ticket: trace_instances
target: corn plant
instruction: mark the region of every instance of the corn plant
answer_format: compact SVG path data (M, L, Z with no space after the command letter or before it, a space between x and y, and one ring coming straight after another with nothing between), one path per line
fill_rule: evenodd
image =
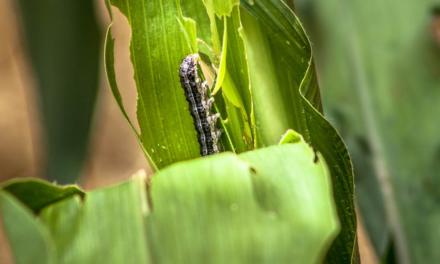
M300 22L292 10L293 3L279 0L256 1L174 0L106 0L111 19L116 8L128 19L132 34L130 53L138 95L136 120L130 120L120 93L114 69L114 39L109 25L105 48L105 65L110 86L118 104L155 173L147 178L141 171L128 181L112 187L86 192L75 186L60 186L36 180L12 181L4 184L0 196L0 207L5 228L17 263L320 263L357 263L356 222L353 201L353 178L350 158L339 135L323 116L310 43Z

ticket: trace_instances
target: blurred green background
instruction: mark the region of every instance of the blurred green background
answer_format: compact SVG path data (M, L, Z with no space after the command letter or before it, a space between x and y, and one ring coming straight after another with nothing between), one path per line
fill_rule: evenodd
M369 237L360 242L362 255L369 240L374 248L368 263L381 260L400 263L435 263L440 261L440 226L440 127L436 119L440 112L440 3L436 0L389 0L297 0L295 6L297 14L303 19L314 49L326 115L338 129L348 146L354 163L358 208ZM102 34L106 20L101 1L73 0L15 1L7 0L0 3L0 136L0 179L25 176L42 176L64 183L77 181L80 176L94 186L116 180L146 165L126 124L111 98L102 77ZM118 69L126 72L125 90L130 90L130 64L126 55L125 64ZM122 29L121 34L128 41L129 31Z
M403 0L388 1L298 0L298 10L310 34L316 56L325 111L332 122L339 130L348 145L355 168L357 200L361 215L378 256L383 257L393 252L399 263L435 263L440 261L440 229L437 225L440 221L440 177L438 168L440 163L440 128L437 118L440 113L440 35L439 2L432 0L417 1Z

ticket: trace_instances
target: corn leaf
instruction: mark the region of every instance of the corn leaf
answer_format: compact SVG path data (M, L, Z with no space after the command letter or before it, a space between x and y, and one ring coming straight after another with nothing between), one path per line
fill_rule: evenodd
M7 192L1 191L0 202L2 216L15 259L19 263L143 263L148 263L148 253L145 236L144 217L148 211L145 183L145 176L140 175L127 182L114 187L105 188L88 193L82 198L77 194L58 201L54 200L40 211L36 220L29 209L33 205L32 201L28 201L26 208ZM28 195L46 196L49 192L30 181L26 189ZM52 186L52 197L58 193L57 186ZM21 184L26 186L26 181Z
M47 228L36 219L29 207L25 207L24 204L20 203L14 196L7 192L0 190L0 215L2 219L5 232L9 240L10 247L16 264L22 264L33 263L50 264L55 263L55 246L52 242ZM38 189L34 189L33 192L38 192Z
M315 263L323 258L327 249L338 230L337 214L333 205L328 173L323 161L314 164L314 152L303 142L299 144L279 146L245 153L239 156L224 154L215 157L178 164L158 173L153 179L151 196L154 210L149 219L150 239L154 254L154 259L160 263L174 263L179 260L183 259L190 263L203 263L208 258L210 263ZM205 260L199 258L205 255Z
M99 68L100 62L101 34L94 4L91 0L61 1L43 0L38 2L22 0L16 1L22 15L23 31L36 83L38 104L40 106L44 141L47 145L47 161L45 174L49 179L64 183L72 183L79 176L87 154L92 117L98 90Z
M183 90L180 85L178 73L179 66L184 57L193 52L187 42L188 33L184 31L179 23L183 18L177 1L131 1L109 0L108 4L109 12L112 13L111 5L117 7L127 18L132 30L132 39L130 51L135 74L134 75L138 93L138 99L137 114L140 127L140 140L150 157L154 167L161 168L173 162L193 158L199 156L199 148L196 134L184 94ZM195 36L188 37L195 40ZM106 38L111 40L111 35Z
M356 239L356 219L353 201L354 195L353 175L350 158L345 146L337 132L322 116L321 104L310 44L299 20L283 1L274 0L270 1L242 1L242 7L248 12L242 12L243 33L247 52L252 94L254 104L257 142L259 146L277 144L284 132L291 128L298 132L317 150L321 152L329 165L338 213L342 228L341 232L328 253L327 261L331 263L358 263L358 253Z
M73 185L60 186L54 184L50 184L45 181L33 178L31 179L21 179L11 180L1 185L4 191L6 191L10 193L14 196L20 201L28 206L33 212L37 213L46 206L69 197L76 194L81 196L85 194L77 186Z
M314 263L322 261L332 241L338 235L339 223L333 198L328 169L322 157L316 160L314 151L303 140L293 144L285 144L237 155L229 153L174 164L154 175L147 192L145 177L140 174L119 185L89 192L82 197L74 195L47 205L34 218L28 207L33 203L21 204L9 193L2 191L0 197L1 213L16 261L24 256L29 259L40 260L44 263L177 263L257 263ZM29 192L38 194L40 188L30 181ZM30 234L25 243L19 243L26 233ZM19 225L15 225L12 221L18 221ZM52 192L57 193L55 185Z

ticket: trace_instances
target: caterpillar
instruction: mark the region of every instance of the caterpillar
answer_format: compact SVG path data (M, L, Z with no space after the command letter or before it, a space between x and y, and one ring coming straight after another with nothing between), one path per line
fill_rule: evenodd
M199 58L199 54L191 54L185 57L180 65L179 73L181 85L184 90L185 95L194 124L198 136L198 140L200 147L200 154L203 156L214 154L219 152L219 147L218 143L221 135L221 131L217 129L216 124L220 116L218 113L214 114L210 113L214 102L214 98L208 95L209 88L206 81L202 82L198 75L198 69L197 67Z

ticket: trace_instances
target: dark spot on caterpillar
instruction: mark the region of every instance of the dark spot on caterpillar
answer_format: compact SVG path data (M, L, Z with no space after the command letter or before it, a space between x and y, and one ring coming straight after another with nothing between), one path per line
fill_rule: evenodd
M190 54L181 63L179 72L181 85L184 90L186 99L189 104L189 109L194 122L194 125L198 135L198 141L200 145L200 152L202 156L214 154L219 152L219 147L218 143L221 133L216 127L216 123L220 115L218 114L211 114L211 108L214 102L214 99L208 95L209 88L206 82L202 82L198 76L198 71L197 66L199 58L198 54Z

